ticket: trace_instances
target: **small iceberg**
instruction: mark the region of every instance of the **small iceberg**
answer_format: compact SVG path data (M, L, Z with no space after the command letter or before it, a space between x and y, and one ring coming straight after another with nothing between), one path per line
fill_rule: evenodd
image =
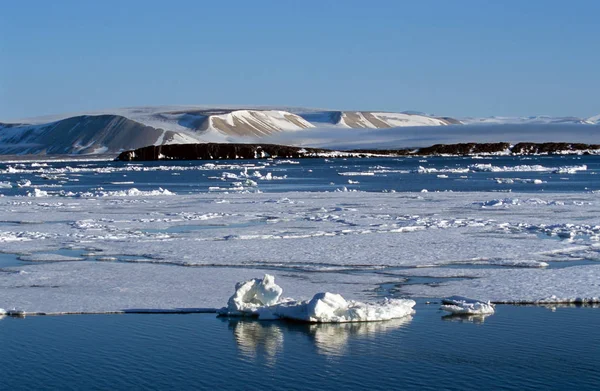
M235 292L228 302L228 306L221 309L217 312L223 316L251 316L263 320L270 320L283 319L313 323L337 323L360 322L381 321L405 317L413 314L415 301L403 299L388 299L375 303L365 303L352 300L347 300L338 294L326 292L315 294L312 299L305 301L298 301L288 298L281 298L283 289L275 283L273 275L265 274L264 279L254 279L244 282L237 283Z
M454 315L492 315L495 311L494 305L489 302L475 300L460 296L453 296L448 298L442 299L442 305L439 309L449 312Z
M6 310L5 310L2 308L0 308L0 317L5 315L7 314Z

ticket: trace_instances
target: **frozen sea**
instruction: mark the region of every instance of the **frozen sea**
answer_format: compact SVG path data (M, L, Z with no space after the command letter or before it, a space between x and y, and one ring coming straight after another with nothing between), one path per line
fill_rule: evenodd
M223 388L252 388L272 382L275 388L450 388L463 389L488 384L492 388L593 389L600 345L594 335L600 320L600 208L600 156L569 156L521 156L219 161L187 161L132 163L101 161L14 161L0 163L0 308L27 314L95 314L76 316L27 316L25 320L8 317L0 321L2 343L0 364L11 374L3 380L13 388L57 388L167 388L193 388L224 384ZM273 274L287 297L305 300L322 291L341 293L345 298L371 302L385 297L417 299L413 318L372 324L307 326L221 319L206 313L226 305L236 283L266 274ZM497 303L496 314L483 318L442 317L439 299L455 295ZM190 315L138 314L147 312L195 313Z

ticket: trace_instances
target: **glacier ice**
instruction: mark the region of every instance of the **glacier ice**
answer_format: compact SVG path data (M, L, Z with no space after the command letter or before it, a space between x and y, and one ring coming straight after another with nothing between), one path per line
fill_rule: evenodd
M337 323L379 321L401 318L413 314L413 307L416 303L412 300L400 299L386 299L377 303L365 303L351 300L347 301L339 294L324 292L315 294L311 300L305 301L296 301L292 299L281 299L282 288L275 283L273 275L265 274L263 279L254 279L244 282L237 283L235 292L228 302L228 306L219 310L219 314L230 316L256 316L262 320L285 319L315 323Z

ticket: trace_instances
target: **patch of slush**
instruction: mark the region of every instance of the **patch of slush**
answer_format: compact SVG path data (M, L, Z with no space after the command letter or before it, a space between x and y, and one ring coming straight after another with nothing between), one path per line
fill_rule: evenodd
M347 301L339 294L324 292L315 294L312 299L305 301L297 301L287 298L281 299L283 289L275 283L273 275L265 274L264 279L254 279L243 282L237 283L234 295L230 297L227 307L220 310L220 314L230 316L256 316L261 320L286 319L315 323L336 323L380 321L400 318L414 314L413 308L416 303L412 300L388 299L378 303L364 303L356 301Z

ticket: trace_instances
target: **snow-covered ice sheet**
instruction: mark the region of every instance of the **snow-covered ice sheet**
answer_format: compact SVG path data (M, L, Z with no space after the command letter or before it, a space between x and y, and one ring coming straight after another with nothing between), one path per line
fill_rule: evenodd
M97 312L130 309L218 308L230 297L232 284L266 273L274 274L289 295L299 300L310 300L316 292L332 291L359 301L376 301L387 295L384 286L396 286L401 295L436 297L459 295L497 302L531 302L554 297L563 301L599 297L600 257L600 200L597 193L522 193L501 197L495 192L459 193L283 193L164 195L138 194L123 197L109 194L102 197L49 197L35 198L8 196L0 198L0 250L35 264L0 268L0 307L37 312ZM436 278L436 284L406 282L417 277Z

